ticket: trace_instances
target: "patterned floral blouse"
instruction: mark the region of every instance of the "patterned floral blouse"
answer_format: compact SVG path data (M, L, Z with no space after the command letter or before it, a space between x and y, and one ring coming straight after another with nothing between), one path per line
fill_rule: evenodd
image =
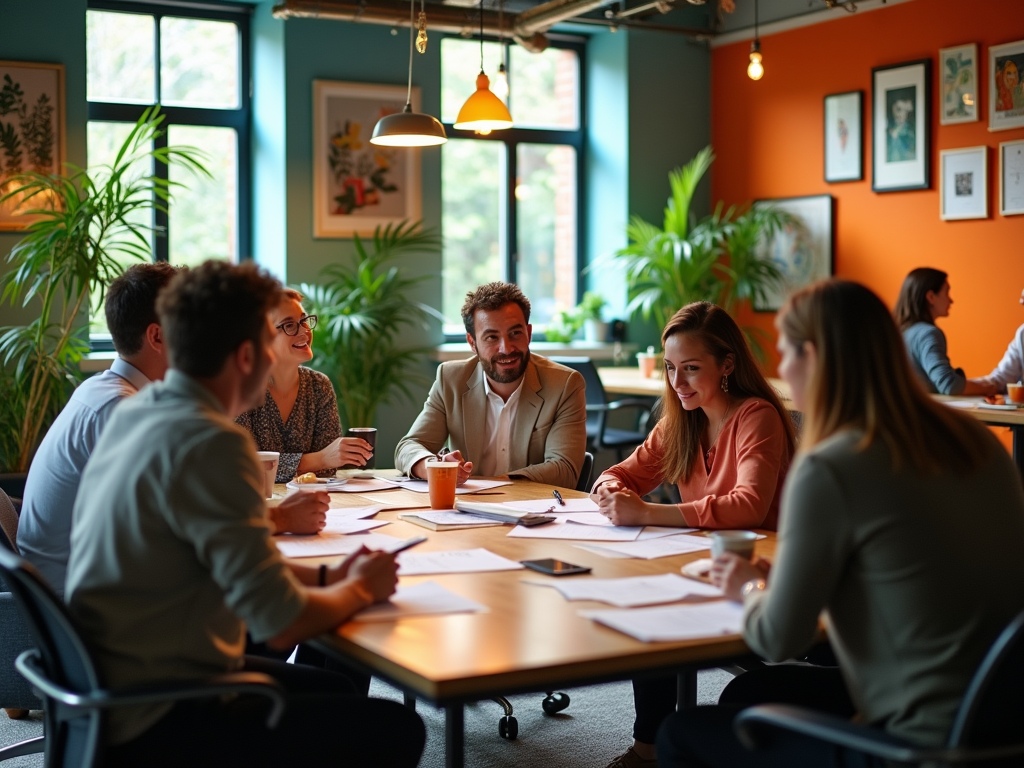
M276 451L280 453L277 482L288 482L294 478L303 454L319 451L341 436L341 428L335 393L327 375L300 365L297 398L285 424L269 390L265 394L265 405L238 416L236 422L250 431L260 451ZM334 477L337 468L327 468L316 472L319 477Z

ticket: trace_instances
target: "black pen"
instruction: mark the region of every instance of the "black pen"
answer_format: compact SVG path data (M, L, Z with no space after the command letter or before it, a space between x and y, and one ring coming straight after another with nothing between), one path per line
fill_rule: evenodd
M561 495L557 489L553 489L552 493L554 497L557 501L560 506L566 506L566 505Z

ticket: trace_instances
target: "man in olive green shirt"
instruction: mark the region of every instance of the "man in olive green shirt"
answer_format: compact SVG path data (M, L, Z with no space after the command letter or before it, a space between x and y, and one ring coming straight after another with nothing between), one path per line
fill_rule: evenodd
M75 508L67 586L68 604L91 648L106 688L202 679L242 667L275 675L292 693L284 720L274 732L265 727L265 714L251 699L209 700L116 709L107 716L106 755L108 765L172 765L193 762L197 754L217 765L316 764L343 756L354 764L416 765L423 745L422 723L401 706L351 695L351 684L342 675L243 656L246 626L255 639L282 648L331 629L359 610L390 595L398 582L393 554L360 552L321 575L317 568L286 561L274 546L262 496L262 472L250 437L232 419L262 399L273 357L269 345L273 332L265 313L280 299L280 284L251 265L239 267L212 261L175 278L158 300L158 308L172 366L166 377L124 403L112 416L85 470Z

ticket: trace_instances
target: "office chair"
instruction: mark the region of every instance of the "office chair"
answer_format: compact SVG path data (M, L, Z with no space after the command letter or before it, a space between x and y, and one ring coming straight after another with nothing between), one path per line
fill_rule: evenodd
M743 710L733 723L737 734L748 748L755 749L771 740L780 729L870 755L901 765L936 765L982 764L989 766L1021 766L1024 753L1024 695L1019 684L1024 676L1024 613L1020 613L995 641L973 677L962 700L944 748L924 748L878 729L812 710L788 705L760 705Z
M286 693L282 685L267 674L246 672L226 674L205 680L138 686L120 690L103 689L88 650L63 604L29 563L4 547L0 547L0 576L11 590L23 620L31 632L36 647L22 652L15 662L16 668L44 698L45 765L49 768L92 768L101 761L101 736L106 710L115 707L132 706L235 694L254 694L270 699L272 706L267 722L269 728L277 727L286 705ZM15 755L0 753L1 760Z
M583 464L575 490L582 492L589 492L590 488L593 469L594 459L593 454L588 451L585 455Z
M648 435L647 425L652 408L651 398L626 398L613 401L609 401L596 367L589 357L550 357L552 361L579 371L583 377L586 385L587 431L588 450L595 452L605 449L614 449L619 463L624 459L624 448L632 448L642 443ZM635 408L638 412L638 430L625 430L606 426L609 412Z

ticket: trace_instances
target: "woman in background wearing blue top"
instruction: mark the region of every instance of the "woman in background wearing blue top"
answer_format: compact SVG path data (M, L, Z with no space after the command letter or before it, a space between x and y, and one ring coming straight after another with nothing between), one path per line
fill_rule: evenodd
M894 314L908 351L912 367L929 393L949 395L991 395L997 392L997 386L989 381L967 379L962 369L952 367L948 356L945 334L934 324L938 318L948 317L952 302L947 273L933 268L922 267L912 270L905 279L901 288Z

